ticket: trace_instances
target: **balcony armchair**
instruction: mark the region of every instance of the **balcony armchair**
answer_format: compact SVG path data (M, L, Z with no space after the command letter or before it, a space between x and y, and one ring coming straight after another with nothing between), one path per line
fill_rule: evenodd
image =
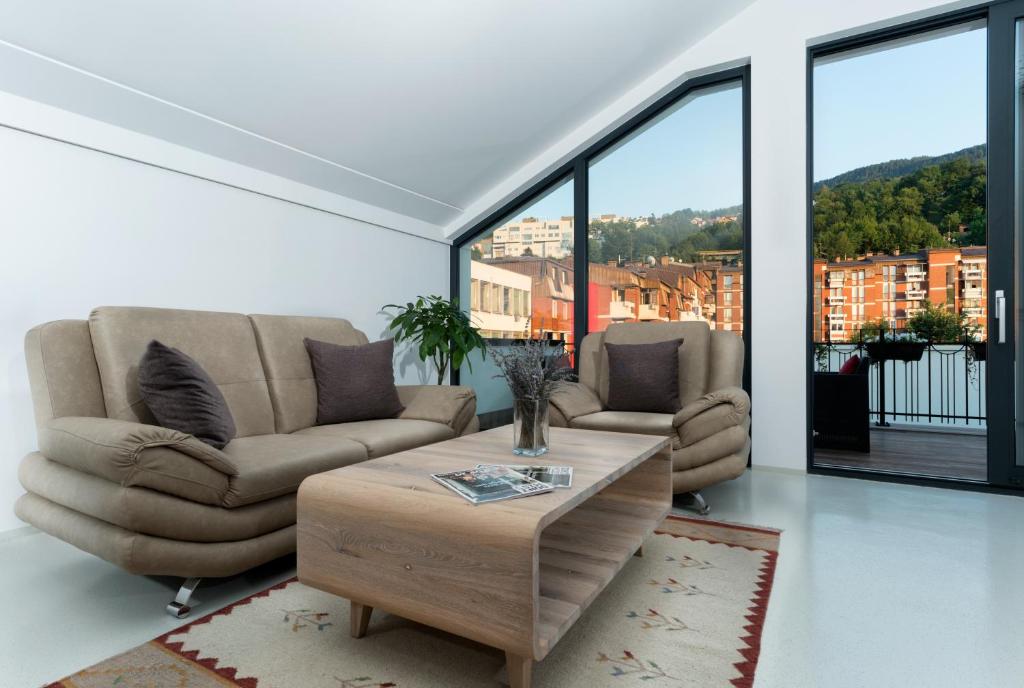
M606 331L588 334L582 341L579 350L580 382L564 384L551 398L551 421L554 426L671 436L673 449L673 489L675 493L693 493L702 514L709 510L699 492L704 487L737 477L745 470L750 449L750 402L747 393L741 388L744 354L743 340L734 333L713 331L703 321L613 324ZM610 410L606 407L608 395L608 362L603 343L636 344L670 340L681 337L679 378L681 409L674 414Z
M87 321L67 320L39 325L26 335L26 353L40 449L25 456L18 473L26 492L15 505L19 517L43 531L134 573L188 578L168 611L179 617L189 613L189 597L201 577L231 576L295 550L296 492L304 477L475 431L479 427L472 388L419 385L397 387L405 410L396 418L316 426L316 385L303 341L304 337L341 344L364 344L368 338L343 319L270 316L138 308L100 308ZM158 339L195 357L221 389L237 426L237 436L220 451L187 434L158 426L140 398L137 381L138 362L150 339Z

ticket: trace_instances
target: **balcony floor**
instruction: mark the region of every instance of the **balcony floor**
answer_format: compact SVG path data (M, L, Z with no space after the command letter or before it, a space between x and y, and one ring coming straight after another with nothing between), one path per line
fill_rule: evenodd
M865 453L819 448L814 450L814 462L816 466L848 467L901 473L915 475L982 481L987 480L987 437L982 434L907 429L873 428L870 433L871 453Z

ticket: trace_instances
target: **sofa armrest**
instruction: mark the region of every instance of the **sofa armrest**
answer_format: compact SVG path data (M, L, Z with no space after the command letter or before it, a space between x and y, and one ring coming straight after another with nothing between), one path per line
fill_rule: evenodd
M594 391L582 383L566 381L558 384L551 396L550 402L564 417L567 423L578 417L602 411L603 407L600 400Z
M728 428L743 424L750 415L750 400L746 392L738 387L728 387L708 393L694 401L689 403L676 413L673 419L673 425L680 437L681 445L685 447Z
M190 435L163 427L98 417L63 417L47 421L39 430L40 452L47 458L66 467L126 486L142 487L173 495L195 502L219 506L230 485L231 478L239 473L237 466L227 455Z
M398 385L397 389L400 400L405 408L398 418L404 418L430 421L446 425L454 430L457 436L463 432L476 414L476 394L472 387L455 385L451 386L441 385Z

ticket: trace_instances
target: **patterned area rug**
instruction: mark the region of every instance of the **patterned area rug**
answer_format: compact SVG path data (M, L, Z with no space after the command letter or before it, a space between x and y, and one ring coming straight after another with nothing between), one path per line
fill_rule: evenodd
M533 685L537 688L659 686L674 687L753 686L762 629L773 580L780 534L774 530L670 516L644 546L644 557L632 559L544 661L535 666ZM379 612L374 613L367 636L359 641L349 637L349 602L291 580L263 591L140 646L51 684L48 688L210 688L228 686L252 688L472 688L502 685L505 679L503 652Z

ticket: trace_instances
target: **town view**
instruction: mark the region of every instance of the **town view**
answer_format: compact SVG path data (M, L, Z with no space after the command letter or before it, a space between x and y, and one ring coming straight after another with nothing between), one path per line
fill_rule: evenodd
M714 328L743 334L743 295L742 217L738 206L714 211L683 210L661 216L631 217L605 214L589 220L588 331L601 331L614 322L628 322L697 320L707 322ZM484 336L505 339L534 338L556 339L572 344L574 311L573 217L542 218L526 216L504 224L472 244L471 293L471 315Z
M986 189L985 146L979 145L942 156L897 160L860 168L814 185L814 342L849 342L877 335L879 329L920 332L925 325L943 317L954 325L943 339L985 341L987 276L985 193Z
M893 161L859 168L814 185L814 341L848 343L885 327L895 331L906 330L913 317L930 309L946 311L973 340L986 340L985 146L975 146L952 154ZM660 216L630 217L607 214L589 219L588 331L599 331L616 322L700 320L715 329L743 333L743 220L739 206L711 211L682 210ZM510 221L472 244L471 313L487 338L546 338L572 342L574 290L573 216L546 218L527 216Z

